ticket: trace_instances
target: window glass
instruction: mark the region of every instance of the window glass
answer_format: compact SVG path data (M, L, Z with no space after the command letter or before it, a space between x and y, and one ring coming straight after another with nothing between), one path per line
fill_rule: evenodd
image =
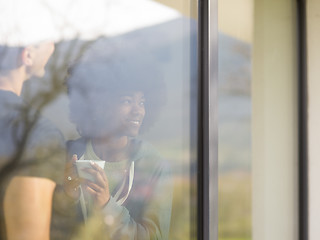
M251 71L252 27L253 21L252 17L253 5L253 0L221 0L218 2L219 8L219 61L219 143L219 239L224 240L244 240L251 239L251 220L252 216L251 211Z
M0 2L0 139L0 167L1 201L0 217L2 240L9 236L13 239L32 236L44 239L50 235L50 239L196 239L197 233L197 169L198 89L197 48L198 26L196 1L177 1L173 4L169 1L134 0L57 0L4 1Z

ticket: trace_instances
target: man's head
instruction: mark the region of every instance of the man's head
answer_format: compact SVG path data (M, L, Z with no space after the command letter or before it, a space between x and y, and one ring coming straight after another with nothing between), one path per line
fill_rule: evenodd
M54 47L53 42L57 39L55 25L48 6L41 0L32 0L24 1L13 0L9 1L1 1L0 6L0 73L3 75L10 71L25 66L27 77L35 76L42 77L44 74L44 67L46 64L53 51Z
M26 67L26 71L29 76L43 77L45 73L45 66L47 63L54 50L54 44L51 42L44 42L33 46L29 46L23 49L21 54L22 64Z
M25 80L33 76L38 77L43 77L45 73L45 67L48 61L54 50L54 42L44 42L35 45L31 45L24 47L14 47L0 46L0 76L5 76L12 73L12 71L18 70L22 70L25 74Z

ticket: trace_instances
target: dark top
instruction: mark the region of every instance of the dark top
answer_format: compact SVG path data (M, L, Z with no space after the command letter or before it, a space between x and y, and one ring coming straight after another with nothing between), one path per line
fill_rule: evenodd
M15 176L30 176L50 179L57 183L61 183L63 179L63 171L66 157L65 154L64 139L62 135L53 125L50 121L42 117L34 110L29 107L22 99L12 92L0 90L0 239L6 239L5 232L3 210L3 201L6 188L11 179Z
M154 239L168 239L170 225L172 201L172 194L173 186L171 170L169 165L151 145L143 141L136 139L131 139L131 145L134 149L130 157L129 161L134 161L134 178L132 188L127 199L122 205L115 201L113 197L113 192L110 200L103 209L93 213L89 216L86 225L84 222L79 202L68 202L67 197L64 202L65 210L60 211L64 217L55 221L61 225L57 226L60 230L60 235L50 239L68 239L75 237L74 239L95 239L94 235L99 239L137 239L141 240ZM85 151L86 142L83 138L78 140L69 142L68 147L69 154L76 154L81 157ZM128 189L128 186L125 187L124 195Z

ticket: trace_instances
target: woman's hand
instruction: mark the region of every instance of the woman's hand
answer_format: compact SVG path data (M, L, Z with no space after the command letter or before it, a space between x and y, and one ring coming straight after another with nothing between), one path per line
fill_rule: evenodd
M77 156L75 153L72 157L71 161L68 161L65 168L64 188L65 193L71 198L75 200L76 200L79 198L80 194L79 186L81 182L80 178L78 176L76 169L75 163L77 160Z
M110 198L110 196L108 180L105 173L103 169L93 162L90 162L92 168L87 168L85 171L89 173L93 176L95 180L94 182L87 180L85 183L85 190L91 195L92 195L96 205L100 207L102 207L107 204Z

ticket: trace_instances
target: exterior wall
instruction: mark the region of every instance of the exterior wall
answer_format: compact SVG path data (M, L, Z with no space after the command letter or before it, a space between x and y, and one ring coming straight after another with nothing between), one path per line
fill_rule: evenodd
M298 175L297 171L298 161L297 141L298 131L297 83L296 26L296 10L295 1L289 0L256 0L254 10L253 65L252 99L253 103L252 126L252 141L253 157L252 161L253 201L253 240L298 240Z
M220 0L218 3L218 15L219 31L251 44L252 42L253 19L252 19L254 0Z
M317 0L307 0L307 36L308 54L307 52L308 60L308 102L309 106L308 111L308 123L309 129L308 133L309 155L309 240L318 240L320 235L320 230L319 226L320 218L320 193L319 189L320 177L320 146L319 148L320 140L320 96L319 92L320 88L320 17L320 2Z
M187 16L189 16L193 18L197 18L198 14L198 1L196 0L174 0L176 1L168 0L154 0L162 4L166 5L169 7L173 8L177 10L183 14Z

